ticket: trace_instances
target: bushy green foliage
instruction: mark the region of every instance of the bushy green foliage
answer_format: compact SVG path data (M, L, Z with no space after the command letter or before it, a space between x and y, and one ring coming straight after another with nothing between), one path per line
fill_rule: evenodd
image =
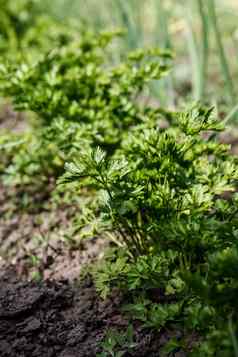
M97 267L96 280L98 288L105 294L114 286L130 291L136 297L140 291L145 299L151 289L160 288L161 294L165 296L165 303L163 307L152 302L132 305L133 316L158 329L171 320L184 321L187 331L197 329L200 334L205 334L207 339L196 351L204 355L233 355L234 345L230 330L231 325L234 337L237 332L236 320L238 311L236 306L237 286L237 228L238 218L236 189L238 177L237 158L230 155L228 146L219 143L213 133L222 130L223 124L215 119L211 110L195 107L187 111L175 113L170 119L170 125L166 128L153 121L136 126L131 130L130 135L124 137L121 146L110 159L101 149L87 151L79 158L67 166L68 172L64 178L64 182L89 179L86 183L97 189L101 198L101 218L104 222L104 229L111 231L118 243L125 246L126 255L115 257L108 261L105 266ZM173 296L175 303L173 313L170 300Z
M97 36L90 33L83 33L79 41L75 41L51 51L36 63L13 66L2 66L2 74L1 89L4 96L11 97L15 109L20 111L33 112L38 116L38 126L33 136L33 143L28 144L27 153L19 152L14 161L15 172L18 174L23 168L31 167L30 162L34 163L34 170L24 171L24 175L35 179L36 175L46 171L44 167L48 165L49 172L54 171L53 161L63 168L65 160L71 157L83 147L93 147L102 146L110 156L120 145L122 138L131 127L147 119L148 111L152 114L153 110L140 105L136 99L143 91L149 81L158 79L168 71L168 67L165 63L170 57L169 53L157 50L137 51L128 55L124 62L111 67L105 53L106 48L117 33L103 33ZM61 171L56 167L55 176ZM21 163L25 161L29 162L26 166ZM49 162L43 162L49 157Z
M0 0L0 15L1 19L0 30L0 53L1 59L13 61L15 63L24 59L24 61L30 62L38 58L42 53L50 50L54 47L65 43L73 34L72 29L69 31L67 26L52 19L47 13L39 0Z
M121 147L111 160L106 157L105 153L99 149L88 151L72 164L67 166L69 173L64 180L77 179L87 176L91 178L94 185L98 190L102 189L105 202L103 208L113 230L119 232L131 253L135 256L147 253L151 250L156 251L172 249L180 251L181 247L189 253L188 262L193 258L193 254L203 253L210 249L214 249L214 245L217 241L216 235L212 238L200 237L199 231L204 227L207 231L216 229L216 214L217 196L226 191L234 189L234 184L237 179L235 160L227 151L227 147L213 140L205 139L200 134L206 130L220 130L222 125L210 117L210 112L202 109L194 109L188 112L175 114L172 125L166 129L156 127L148 128L148 124L136 126L124 140ZM207 219L206 215L211 217L212 227ZM194 237L191 242L191 232ZM218 220L218 230L220 225Z
M33 24L36 19L36 14L35 9L36 1L32 0L8 0L10 1L1 0L0 5L0 13L1 17L0 34L1 52L6 51L10 52L9 50L14 48L16 50L19 45L22 39L30 28L33 27Z

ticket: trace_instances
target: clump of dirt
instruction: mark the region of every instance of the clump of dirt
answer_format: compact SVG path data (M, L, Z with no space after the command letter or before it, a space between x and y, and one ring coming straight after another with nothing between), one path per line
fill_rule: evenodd
M128 320L121 313L122 296L117 292L113 293L110 299L103 300L98 297L91 279L87 278L78 285L73 285L66 281L27 282L18 280L13 269L0 275L0 356L7 357L93 357L101 352L101 342L109 329L113 329L125 331L128 325ZM135 323L133 327L135 344L132 351L124 354L124 356L146 357L160 356L159 351L172 335L164 330L159 334L143 329L139 323ZM181 352L177 352L176 356L186 356Z
M27 122L25 119L25 113L19 112L15 112L12 107L13 106L9 103L1 103L0 108L0 130L11 130L12 132L19 133L24 132L24 130L28 127Z

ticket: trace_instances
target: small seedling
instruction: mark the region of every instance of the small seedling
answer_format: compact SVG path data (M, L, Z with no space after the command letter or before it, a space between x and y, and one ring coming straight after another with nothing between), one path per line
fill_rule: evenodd
M131 352L136 345L136 344L133 340L133 329L132 325L129 325L127 329L124 333L113 330L112 329L108 331L101 345L103 352L97 355L99 357L121 357L125 355L125 353Z

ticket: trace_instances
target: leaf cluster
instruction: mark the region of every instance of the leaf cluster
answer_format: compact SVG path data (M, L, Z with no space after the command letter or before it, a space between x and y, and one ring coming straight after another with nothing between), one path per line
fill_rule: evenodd
M67 30L67 26L48 16L41 5L41 1L37 0L0 0L0 14L1 18L0 31L0 55L3 60L7 60L14 63L18 60L31 61L39 56L43 52L48 51L53 47L64 43L73 35Z
M86 182L96 188L101 199L101 219L108 223L104 227L114 235L116 241L125 248L126 255L113 258L97 269L96 284L104 295L108 293L112 287L116 286L125 291L130 291L135 298L139 293L144 297L141 305L134 302L130 308L133 316L158 329L171 321L182 320L188 330L195 329L206 336L206 342L197 345L196 352L211 356L217 353L232 355L234 348L234 337L237 333L236 318L238 312L236 303L237 289L237 228L238 218L236 189L237 185L237 158L230 155L229 146L219 143L214 134L222 129L222 124L214 116L211 109L194 107L185 112L173 114L170 126L161 128L157 122L143 123L133 127L113 156L109 157L99 148L87 152L66 167L68 171L63 180L67 182L89 178ZM160 288L166 302L164 306L151 302L144 304L154 288ZM175 300L176 314L172 312L171 298ZM231 197L226 198L229 192Z
M155 115L153 110L140 105L137 99L144 91L149 81L161 78L168 70L167 62L170 57L169 53L158 50L137 51L128 55L121 63L111 66L109 59L109 45L114 37L120 35L120 31L109 32L96 35L84 30L79 39L58 47L42 56L35 63L9 64L1 67L0 89L3 96L11 98L15 110L33 113L37 117L33 137L37 139L38 150L29 150L32 154L26 159L41 167L47 164L43 162L42 157L52 156L52 146L57 163L62 162L61 168L63 169L64 162L74 157L75 153L83 149L95 148L100 145L105 151L107 155L112 155L120 145L123 137L127 135L130 128L142 122ZM29 181L34 178L34 171L28 171ZM18 164L15 164L15 172L21 171ZM47 171L54 172L54 164ZM58 176L58 167L53 175ZM24 153L17 155L23 157ZM39 158L38 152L42 152ZM44 166L41 172L45 172ZM51 165L52 160L47 165Z

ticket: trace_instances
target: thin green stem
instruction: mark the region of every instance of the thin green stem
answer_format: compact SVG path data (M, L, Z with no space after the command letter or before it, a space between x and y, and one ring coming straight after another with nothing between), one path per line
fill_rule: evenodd
M235 355L233 356L238 357L238 342L234 329L233 325L232 316L229 316L228 323L229 332L231 337L232 342L234 350Z
M226 124L238 113L238 104L236 104L227 115L224 120L223 123Z

